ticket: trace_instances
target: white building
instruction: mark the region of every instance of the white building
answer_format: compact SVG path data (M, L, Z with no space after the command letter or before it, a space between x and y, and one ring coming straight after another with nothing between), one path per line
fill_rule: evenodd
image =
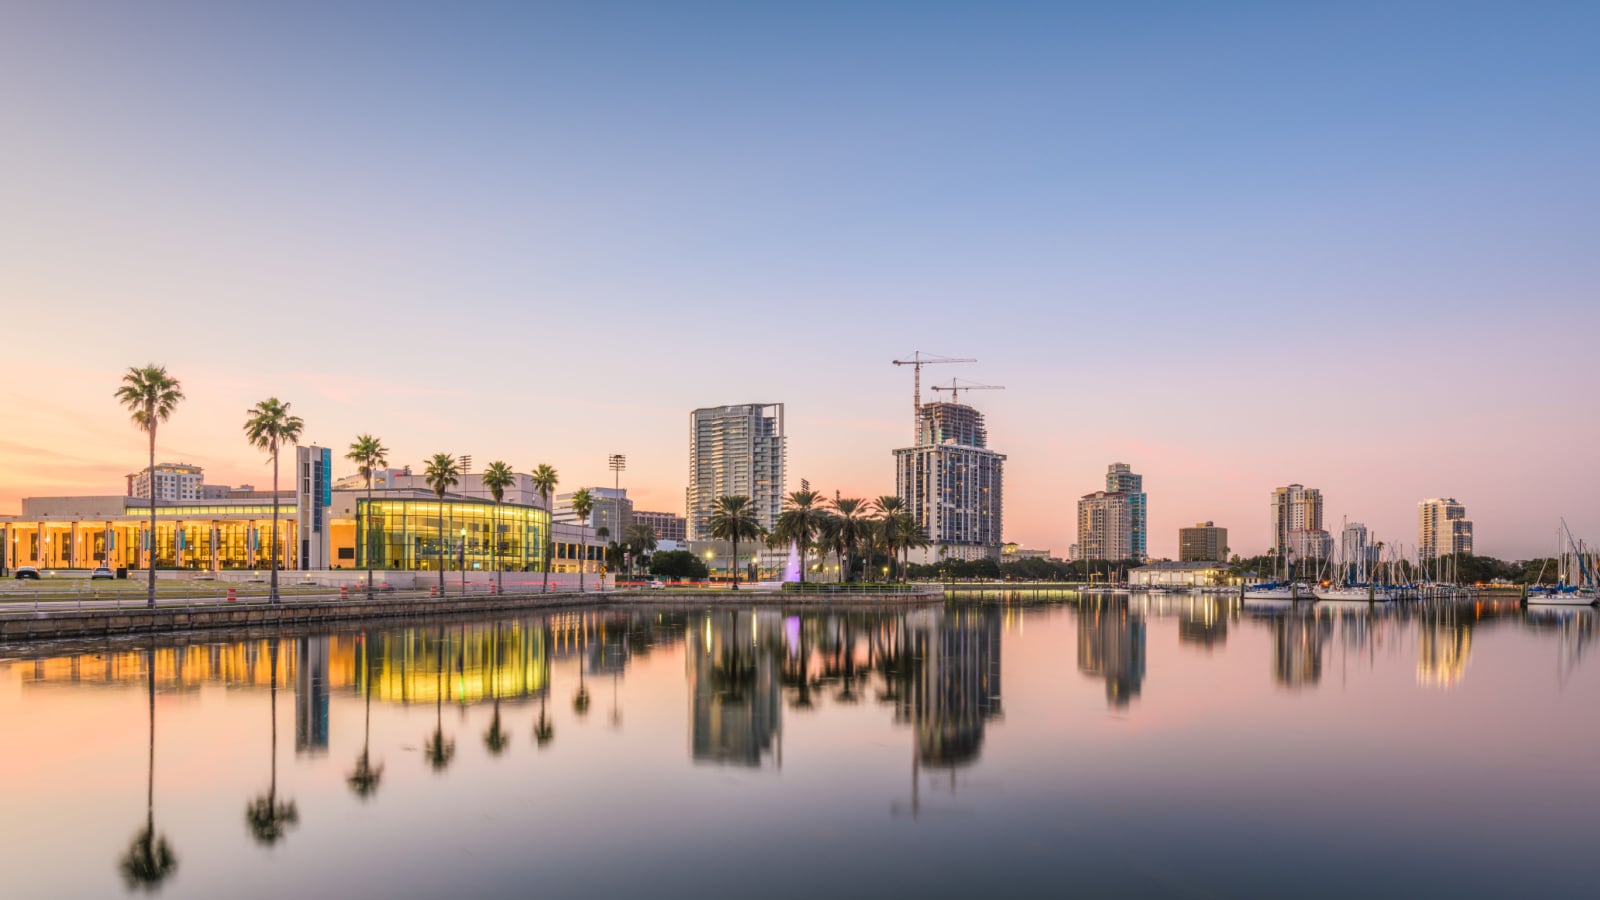
M129 484L128 496L149 500L152 496L158 501L182 502L200 500L203 484L203 469L199 466L177 463L161 463L154 466L153 490L152 485L152 471L149 467L128 476Z
M1323 527L1323 503L1320 491L1296 483L1273 490L1271 505L1272 552L1279 555L1289 548L1290 533L1296 531L1321 531Z
M1078 501L1078 534L1077 551L1079 558L1086 560L1125 560L1133 557L1133 510L1129 493L1113 491L1099 491L1085 496Z
M1003 466L1006 456L988 448L983 415L968 405L953 403L928 403L919 408L918 445L894 450L897 493L933 545L911 555L914 562L926 563L942 559L998 559L1003 541Z
M688 540L710 540L709 520L719 497L738 495L750 497L758 523L769 531L775 529L785 491L786 445L783 403L755 403L697 409L691 413L689 477L686 500Z
M1428 498L1418 504L1418 543L1419 555L1424 558L1448 555L1473 553L1473 523L1467 519L1464 506L1453 498Z
M626 489L593 486L585 488L591 496L594 503L586 525L597 532L602 528L606 529L609 541L622 542L626 528L634 522L632 501L627 498ZM579 521L572 508L572 499L577 491L556 494L552 516L554 522L578 525Z

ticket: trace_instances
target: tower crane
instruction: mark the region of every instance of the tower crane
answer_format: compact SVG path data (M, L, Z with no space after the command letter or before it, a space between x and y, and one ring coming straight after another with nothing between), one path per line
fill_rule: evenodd
M1004 390L1004 386L969 383L960 383L960 379L953 379L949 385L935 385L931 388L936 391L949 391L951 402L958 402L959 392L970 390Z
M914 406L913 435L920 426L920 411L921 407L920 392L920 370L923 365L932 364L965 363L978 362L973 358L953 358L924 353L920 351L914 351L908 359L898 359L891 362L897 366L912 366L914 373Z

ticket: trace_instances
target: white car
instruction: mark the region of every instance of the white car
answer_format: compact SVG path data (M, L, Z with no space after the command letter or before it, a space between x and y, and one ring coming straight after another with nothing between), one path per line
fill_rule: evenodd
M649 587L652 589L665 589L666 583L662 580L656 579L649 582Z
M115 574L109 567L101 566L94 569L90 575L91 580L111 580L115 579Z

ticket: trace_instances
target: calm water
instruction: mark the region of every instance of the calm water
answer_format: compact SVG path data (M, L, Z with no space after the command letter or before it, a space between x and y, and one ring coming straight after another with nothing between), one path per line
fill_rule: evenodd
M145 643L21 649L0 654L0 885L7 898L112 897L151 889L165 897L807 896L881 894L943 896L1030 892L1095 896L1595 896L1600 890L1600 661L1588 658L1598 630L1592 611L1528 616L1510 604L1381 610L1318 608L1310 617L1237 608L1237 600L1130 598L1047 603L985 603L912 611L639 608L301 634L203 635Z

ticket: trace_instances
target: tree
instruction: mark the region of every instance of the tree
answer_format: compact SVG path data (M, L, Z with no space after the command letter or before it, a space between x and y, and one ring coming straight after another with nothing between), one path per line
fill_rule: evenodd
M553 493L559 482L558 472L550 465L540 463L532 474L532 484L543 501L543 506L548 514L551 510L551 500ZM548 515L547 518L542 551L543 563L543 583L542 592L548 592L548 579L554 547Z
M359 474L366 481L367 495L366 518L364 524L358 517L357 532L362 533L365 524L365 551L368 599L372 600L374 596L373 577L373 567L372 513L374 476L377 469L387 466L387 450L379 439L369 434L361 434L350 445L345 458L357 464Z
M705 580L709 575L709 570L704 561L690 551L682 550L654 552L651 556L648 570L650 574L660 577Z
M376 793L382 777L384 767L381 762L376 766L372 766L370 758L370 716L373 675L373 668L369 654L370 642L367 635L363 635L360 644L363 661L365 706L364 737L363 749L352 772L347 777L347 782L354 793L364 801Z
M777 520L773 536L782 545L794 544L801 556L800 583L804 583L806 579L806 557L827 515L825 510L820 506L821 496L817 491L803 490L792 492L785 498L784 507Z
M302 418L290 414L290 404L272 397L260 402L249 411L244 430L251 445L271 455L273 469L273 493L271 534L272 548L269 554L271 563L269 602L279 603L278 583L279 519L280 514L279 479L279 454L283 446L297 443L303 430Z
M584 578L587 566L588 556L587 529L589 518L594 506L594 498L587 489L583 488L574 493L571 499L571 508L585 533L580 544L579 564L580 584L580 594L584 592Z
M495 518L491 549L495 563L497 578L497 593L503 593L503 572L499 543L499 511L506 490L515 484L515 474L509 465L502 461L494 461L489 464L482 476L483 487L490 492L495 504Z
M902 576L909 581L909 550L930 547L932 543L925 531L917 522L914 516L908 512L901 512L891 521L896 535L896 540L902 555Z
M629 562L629 577L633 577L638 561L642 555L655 550L658 544L654 528L646 522L636 522L629 525L624 531L624 546L630 551Z
M268 793L260 795L247 805L246 816L247 825L253 837L261 844L271 846L283 838L290 827L298 824L298 813L296 803L291 799L278 803L276 791L276 756L277 734L276 700L278 673L279 639L275 638L269 640L271 711L272 722L271 733L271 778Z
M427 463L424 475L425 481L434 492L439 502L439 527L438 532L439 550L438 593L441 600L445 597L444 571L448 564L446 554L449 544L444 512L444 497L448 490L459 483L461 472L458 461L451 454L437 453Z
M158 425L168 421L178 405L184 398L180 382L169 375L164 367L151 363L142 368L129 368L123 377L121 386L114 395L130 413L132 422L148 436L150 501L149 547L144 551L148 581L147 607L154 608L156 594L155 579L156 520L155 475L155 450Z
M891 570L896 565L901 535L895 519L905 511L904 499L896 495L882 495L871 502L872 512L878 519L877 535L889 557Z
M149 747L147 777L147 816L145 826L138 832L120 860L120 868L128 889L141 888L151 891L157 890L162 882L176 871L177 861L165 835L156 833L153 818L153 784L155 741L155 679L154 638L151 647L146 653L149 717Z
M857 551L863 542L870 539L870 525L866 516L866 504L861 499L841 498L835 500L832 505L838 530L837 545L842 551L843 556L849 560L848 568L844 569L844 576L842 580L853 580Z
M732 576L732 589L737 591L739 583L739 544L742 539L752 541L760 538L762 531L749 497L741 495L726 495L718 497L709 520L710 535L715 539L732 541L732 560L730 566Z

